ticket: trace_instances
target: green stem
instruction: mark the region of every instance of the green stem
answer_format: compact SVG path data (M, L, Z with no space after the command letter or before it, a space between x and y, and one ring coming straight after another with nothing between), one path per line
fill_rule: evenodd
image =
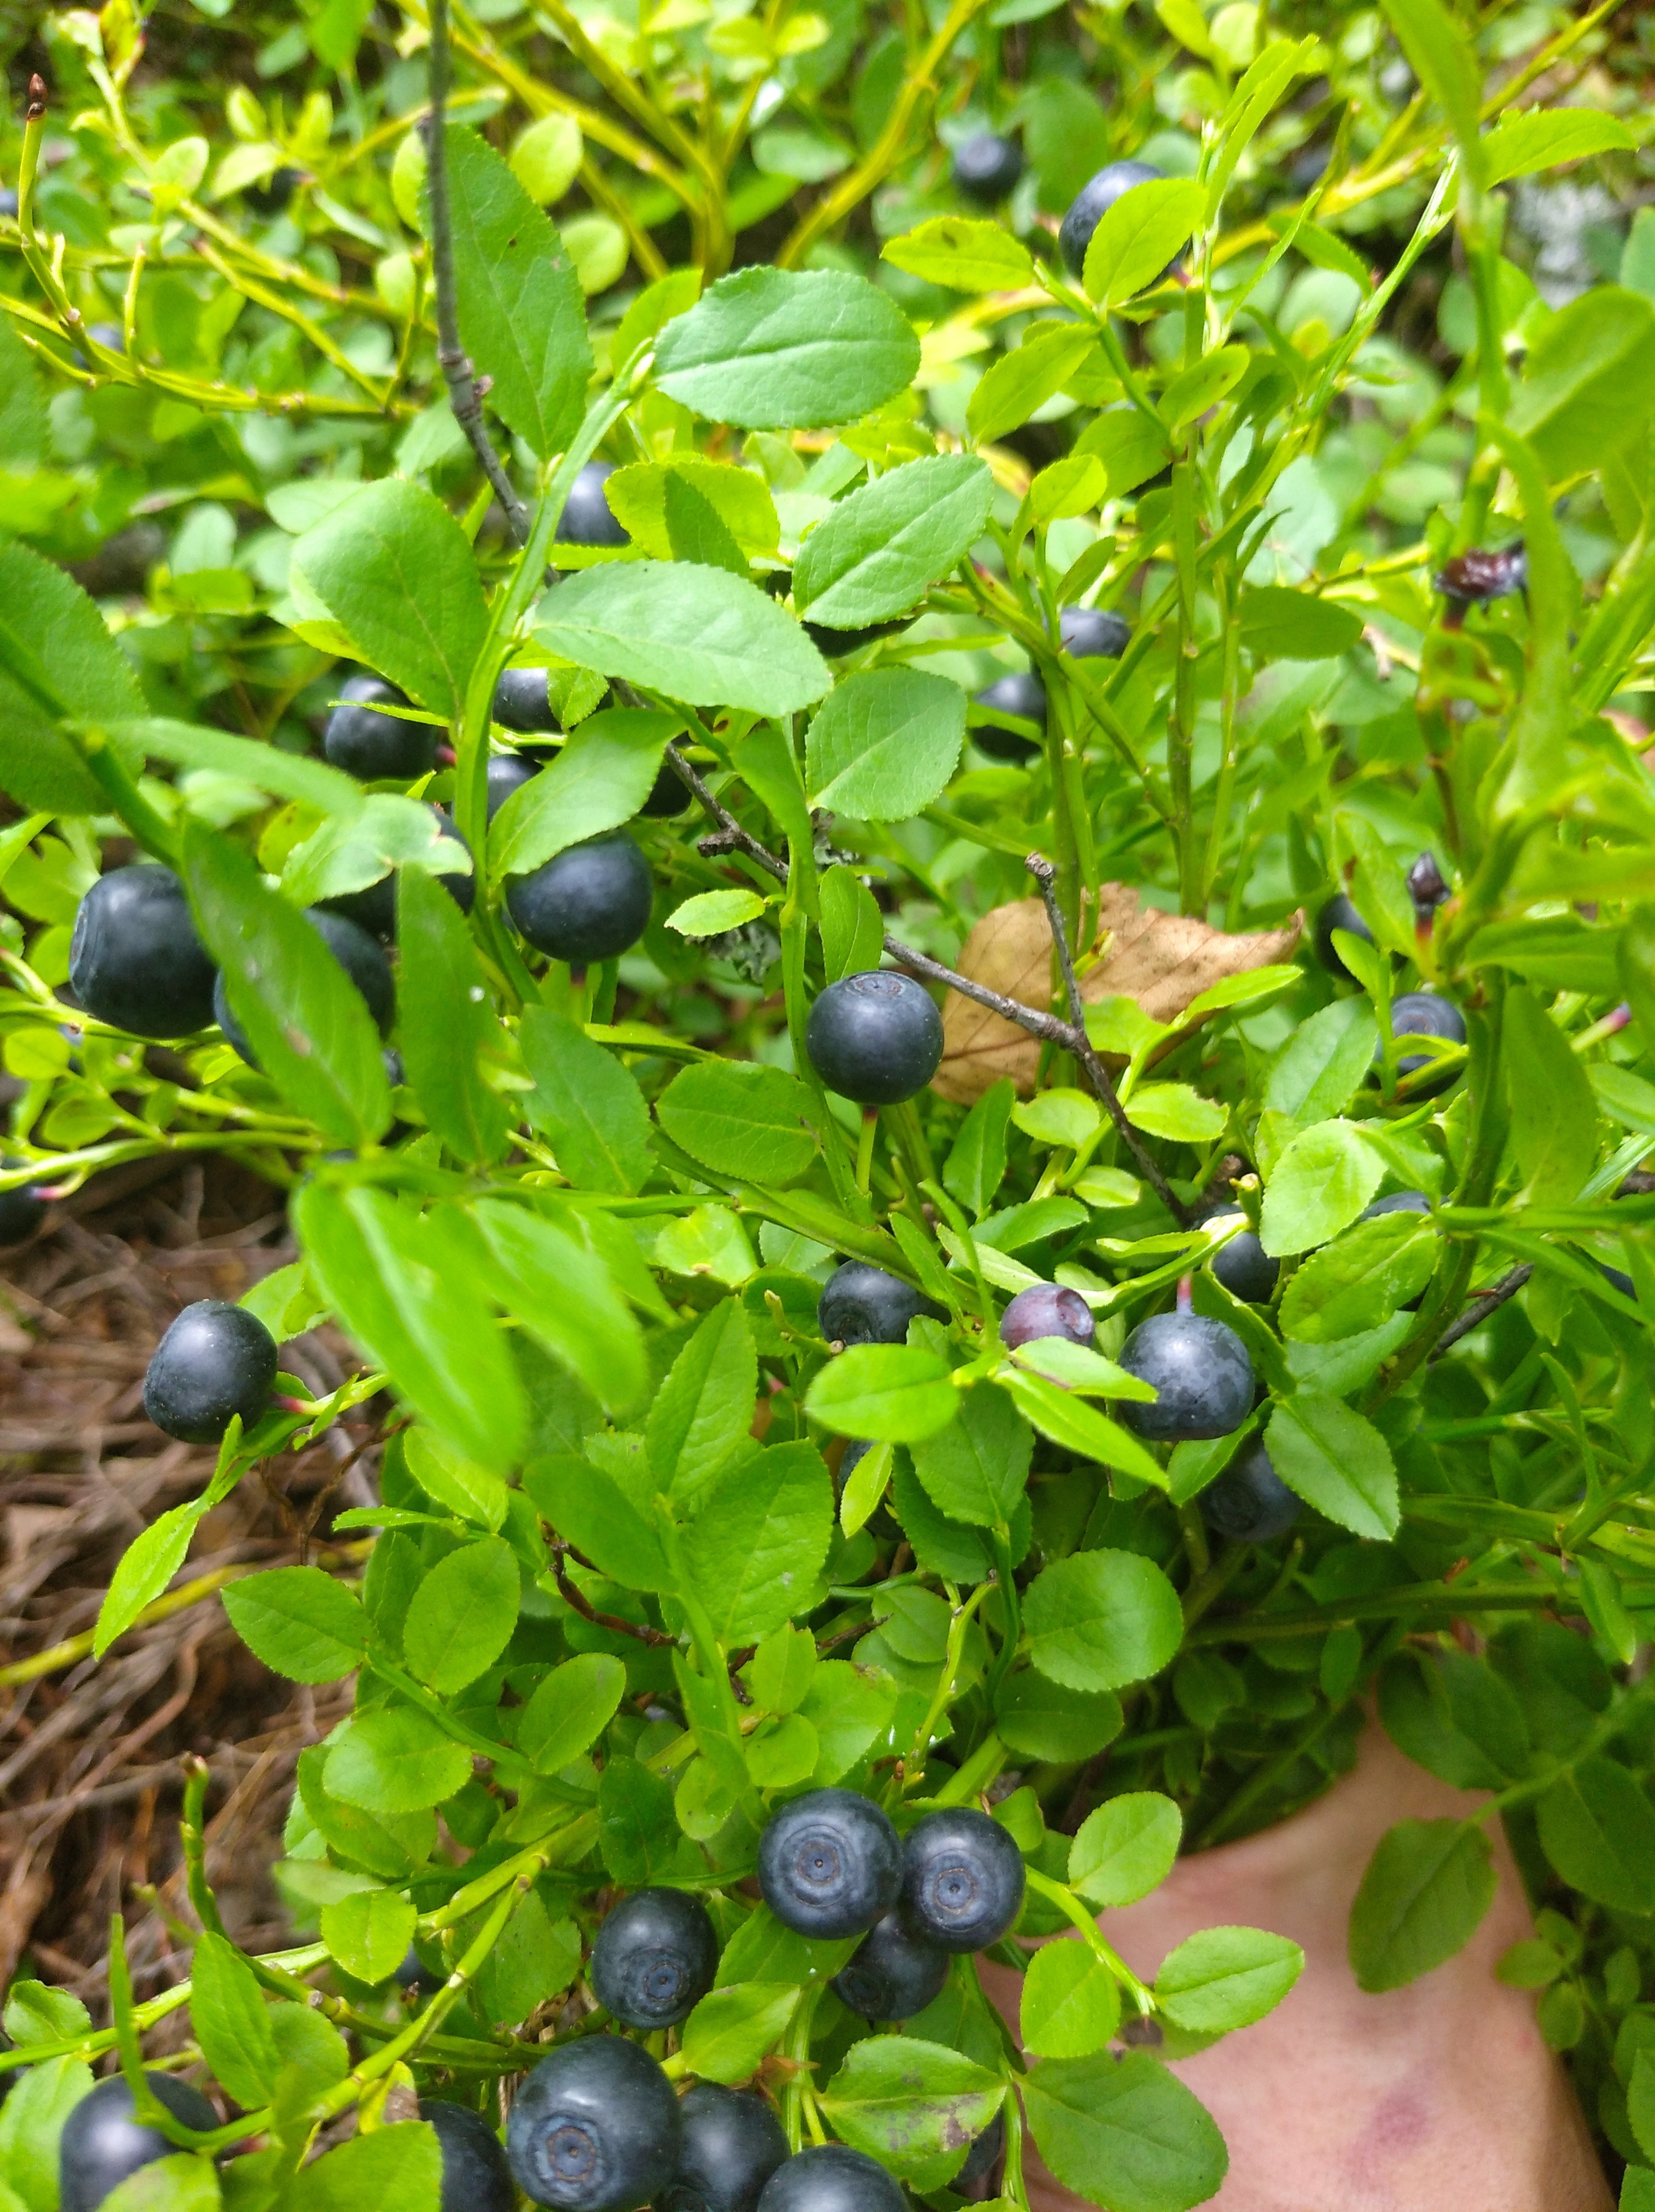
M1153 1991L1131 1971L1104 1937L1089 1907L1068 1887L1031 1867L1025 1867L1027 1886L1053 1904L1070 1919L1101 1962L1131 2000L1141 2016L1149 2016L1159 2008Z

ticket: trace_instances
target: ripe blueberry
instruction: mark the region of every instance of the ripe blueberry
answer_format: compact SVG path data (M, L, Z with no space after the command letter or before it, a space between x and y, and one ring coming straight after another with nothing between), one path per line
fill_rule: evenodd
M851 1261L843 1263L831 1278L818 1304L818 1328L824 1340L849 1346L875 1343L897 1344L905 1342L910 1322L921 1312L941 1319L941 1310L910 1285L868 1263Z
M1151 1316L1133 1330L1120 1354L1119 1364L1158 1389L1155 1402L1122 1401L1118 1416L1140 1436L1157 1441L1211 1439L1231 1433L1252 1409L1256 1385L1251 1362L1241 1339L1224 1323L1202 1316L1174 1312Z
M185 1036L211 1023L215 965L196 934L182 884L169 869L140 864L112 871L90 887L76 912L70 951L70 981L80 1006L99 1020L137 1036L160 1039Z
M1223 1536L1239 1542L1263 1543L1273 1540L1291 1528L1299 1511L1299 1498L1279 1477L1262 1441L1254 1440L1199 1497L1200 1510L1208 1526Z
M683 2021L713 1985L720 1950L709 1912L699 1899L680 1889L653 1888L638 1891L618 1902L602 1923L593 1943L591 1963L592 1986L599 2002L624 2026L642 2029L662 2028Z
M779 1808L764 1830L759 1844L758 1874L763 1898L777 1919L794 1932L812 1938L842 1937L865 1933L895 1906L903 1885L903 1849L887 1815L869 1799L840 1788L813 1790Z
M567 2212L631 2212L661 2192L672 2180L682 2153L682 2128L678 2100L660 2065L639 2045L615 2036L594 2035L555 2051L528 2074L514 2102L507 2128L507 2154L516 2185L534 2202Z
M638 812L642 816L654 818L667 818L683 814L692 802L692 795L688 787L670 763L664 763Z
M514 732L530 735L560 731L561 725L551 708L548 689L549 671L541 667L513 667L503 671L496 684L491 710L494 721Z
M612 514L604 489L609 477L616 472L614 464L590 460L579 471L557 527L557 539L563 544L588 546L621 547L630 543L629 534Z
M1080 1295L1070 1288L1043 1283L1031 1285L1014 1295L1000 1320L1000 1336L1008 1350L1037 1340L1056 1337L1082 1346L1091 1346L1095 1340L1095 1323L1090 1307Z
M1076 605L1060 610L1060 637L1063 650L1074 658L1105 657L1118 658L1124 653L1132 635L1129 626L1120 615L1111 611Z
M852 1439L846 1442L833 1478L836 1505L842 1500L845 1486L856 1467L872 1447L871 1439Z
M357 891L338 894L319 902L321 912L339 915L383 943L393 941L396 934L396 874L392 872ZM474 872L438 872L437 880L448 890L463 914L470 912L475 899L476 878ZM440 808L433 807L441 839L469 854L469 847L447 815Z
M1023 152L1015 140L990 133L979 133L964 141L955 151L952 166L953 179L957 189L968 198L989 206L1007 197L1019 182L1024 169Z
M1160 179L1163 173L1148 164L1131 159L1111 162L1093 175L1071 204L1063 219L1059 234L1060 250L1064 262L1074 276L1081 276L1090 240L1102 216L1129 191L1141 184Z
M19 1185L0 1191L0 1248L19 1245L33 1235L45 1218L48 1205L34 1186ZM0 1167L15 1168L23 1164L19 1160L0 1158Z
M439 2212L514 2212L515 2194L506 2154L495 2130L479 2112L450 2103L421 2100L419 2115L437 2134L441 2158Z
M403 1961L395 1971L394 1978L399 1988L419 1996L433 1996L443 1984L447 1976L444 1972L427 1966L411 1944Z
M679 2101L683 2144L674 2177L657 2201L657 2212L754 2212L765 2185L788 2155L786 2133L770 2105L759 2094L736 2090L714 2082L699 2081Z
M995 1943L1013 1927L1022 1907L1025 1880L1022 1856L1010 1833L976 1808L958 1806L925 1814L905 1838L900 1911L910 1929L922 1939L949 1952L974 1952Z
M842 629L804 620L801 625L812 641L824 656L833 659L844 658L885 637L903 630L914 617L910 614L852 629Z
M365 781L410 781L430 774L435 763L436 726L374 711L374 706L411 704L403 692L375 676L362 674L346 678L338 690L339 704L331 713L323 737L323 753L331 764Z
M943 1047L942 1017L924 987L908 975L893 970L872 970L850 975L826 987L812 1006L806 1024L806 1047L812 1063L827 1088L864 1105L893 1105L912 1097L929 1083L940 1062Z
M314 907L305 911L305 918L321 937L360 994L382 1036L389 1028L394 1012L394 987L389 963L380 944L363 927L338 913ZM250 1066L259 1066L246 1036L230 1006L222 970L214 986L214 1016L234 1049Z
M1355 980L1332 943L1332 933L1336 928L1372 945L1374 941L1372 933L1348 896L1341 892L1325 902L1317 913L1313 932L1317 960L1329 973L1351 980Z
M637 940L648 923L653 900L653 884L648 863L636 844L624 832L617 830L569 847L532 873L510 879L507 902L514 923L528 943L543 951L580 968L619 955Z
M1273 1297L1280 1274L1280 1261L1265 1253L1258 1237L1250 1228L1243 1227L1213 1254L1208 1264L1215 1279L1236 1297L1247 1303L1268 1304ZM1244 1218L1239 1209L1220 1206L1206 1217L1208 1225Z
M490 823L508 799L539 773L542 763L520 751L491 754L486 766L487 819Z
M843 2144L832 2142L810 2147L787 2160L769 2181L759 2200L758 2212L904 2212L905 2200L900 2186L878 2161Z
M964 2162L949 2185L954 2193L970 2201L978 2201L995 2193L995 2171L1004 2155L1005 2124L1003 2109L973 2142Z
M898 1911L885 1915L866 1936L848 1965L831 1980L831 1987L848 2009L866 2021L907 2021L929 2005L941 1993L950 1969L947 1952L910 1932Z
M1411 1190L1389 1195L1373 1201L1358 1217L1359 1221L1366 1221L1398 1212L1427 1214L1431 1212L1431 1200L1423 1192Z
M1000 678L974 696L974 703L997 714L1015 715L1044 728L1047 713L1046 694L1041 680L1031 672L1019 672ZM1011 763L1025 762L1039 750L1037 744L1019 731L995 722L972 726L969 732L971 740L989 758Z
M1467 1030L1463 1018L1452 1002L1431 991L1404 993L1393 1000L1391 1007L1392 1032L1396 1040L1421 1036L1444 1039L1459 1046L1466 1042ZM1458 1074L1457 1069L1439 1069L1431 1054L1403 1053L1395 1062L1399 1079L1427 1068L1438 1071L1409 1088L1410 1098L1426 1097L1450 1086Z
M218 1300L202 1300L187 1306L168 1328L150 1360L145 1376L143 1404L149 1419L179 1440L199 1443L219 1442L236 1413L249 1430L265 1412L277 1376L277 1344L270 1332L254 1315L242 1308Z
M179 2148L156 2129L141 2124L135 2117L133 2094L123 2075L114 2075L99 2081L71 2111L64 2124L59 2145L60 2212L93 2212L120 2182L145 2166L176 2155ZM149 2071L144 2077L149 2090L175 2118L192 2129L205 2130L218 2126L217 2115L200 2092L169 2075Z

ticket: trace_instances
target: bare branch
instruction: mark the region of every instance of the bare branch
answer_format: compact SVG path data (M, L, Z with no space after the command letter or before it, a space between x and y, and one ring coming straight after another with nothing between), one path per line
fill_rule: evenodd
M1428 1363L1434 1363L1457 1342L1480 1326L1487 1317L1512 1297L1527 1283L1534 1271L1532 1263L1524 1263L1513 1269L1475 1302L1443 1333L1428 1356Z

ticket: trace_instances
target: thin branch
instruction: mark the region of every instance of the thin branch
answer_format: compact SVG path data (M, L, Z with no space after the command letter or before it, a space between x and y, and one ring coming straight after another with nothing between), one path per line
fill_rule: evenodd
M478 378L459 337L455 296L452 224L447 179L445 127L449 76L447 0L431 0L429 13L429 119L427 128L428 179L438 337L437 360L447 383L452 412L494 489L518 545L526 544L531 530L528 513L514 489L484 425L482 404L488 383Z
M887 934L884 940L885 950L895 961L926 979L940 982L1044 1041L1078 1054L1080 1046L1073 1028L1051 1013L1027 1006L950 969Z
M554 1535L551 1541L554 1576L559 1593L577 1614L590 1624L630 1638L652 1647L672 1645L678 1640L669 1633L594 1608L568 1577L564 1563L566 1555L580 1558L572 1547Z
M1524 1263L1512 1269L1488 1291L1478 1298L1443 1333L1428 1356L1428 1364L1441 1358L1454 1344L1480 1326L1484 1320L1524 1287L1534 1272L1533 1263Z
M724 807L675 744L668 743L666 757L669 764L702 805L720 824L721 837L702 840L699 848L706 857L716 857L729 850L740 849L780 883L786 884L788 877L788 863L770 851L745 830L729 811Z
M1177 1198L1125 1114L1109 1071L1092 1046L1085 1027L1085 1013L1067 935L1067 929L1055 890L1056 868L1038 853L1028 854L1025 865L1039 886L1059 959L1071 1020L1071 1048L1143 1176L1181 1227L1193 1225L1192 1210Z

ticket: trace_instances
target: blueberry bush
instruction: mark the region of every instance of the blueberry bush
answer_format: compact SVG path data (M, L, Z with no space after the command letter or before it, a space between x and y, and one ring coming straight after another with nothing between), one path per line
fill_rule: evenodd
M204 1770L186 1787L190 1978L135 2003L115 1923L105 2027L61 1990L15 1984L0 2057L0 2203L33 2212L510 2211L868 2212L1026 2202L1025 2152L1110 2212L1183 2212L1221 2185L1222 2136L1168 2064L1265 2015L1303 1962L1269 1930L1208 1929L1139 1979L1095 1919L1153 1891L1178 1856L1277 1822L1350 1766L1366 1717L1482 1809L1389 1831L1360 1890L1348 1941L1365 1990L1401 1988L1463 1947L1489 1906L1498 1813L1539 1916L1499 1972L1530 1990L1634 2204L1655 2204L1655 251L1646 16L1518 5L838 0L109 3L7 34L29 88L0 230L0 1024L12 1106L0 1228L15 1243L88 1176L134 1158L231 1155L286 1192L298 1256L235 1304L189 1307L155 1355L144 1406L168 1435L219 1446L212 1484L133 1542L102 1604L100 1654L169 1591L204 1515L249 1473L350 1415L377 1424L379 1503L337 1513L315 1561L224 1578L221 1602L257 1657L301 1685L356 1679L352 1716L301 1759L279 1877L295 1943L252 1957L229 1942L203 1868ZM329 1398L281 1371L281 1343L327 1318L359 1357ZM1020 2047L983 1996L977 1955L1025 1971ZM190 2040L151 2063L145 2033L188 2005Z

